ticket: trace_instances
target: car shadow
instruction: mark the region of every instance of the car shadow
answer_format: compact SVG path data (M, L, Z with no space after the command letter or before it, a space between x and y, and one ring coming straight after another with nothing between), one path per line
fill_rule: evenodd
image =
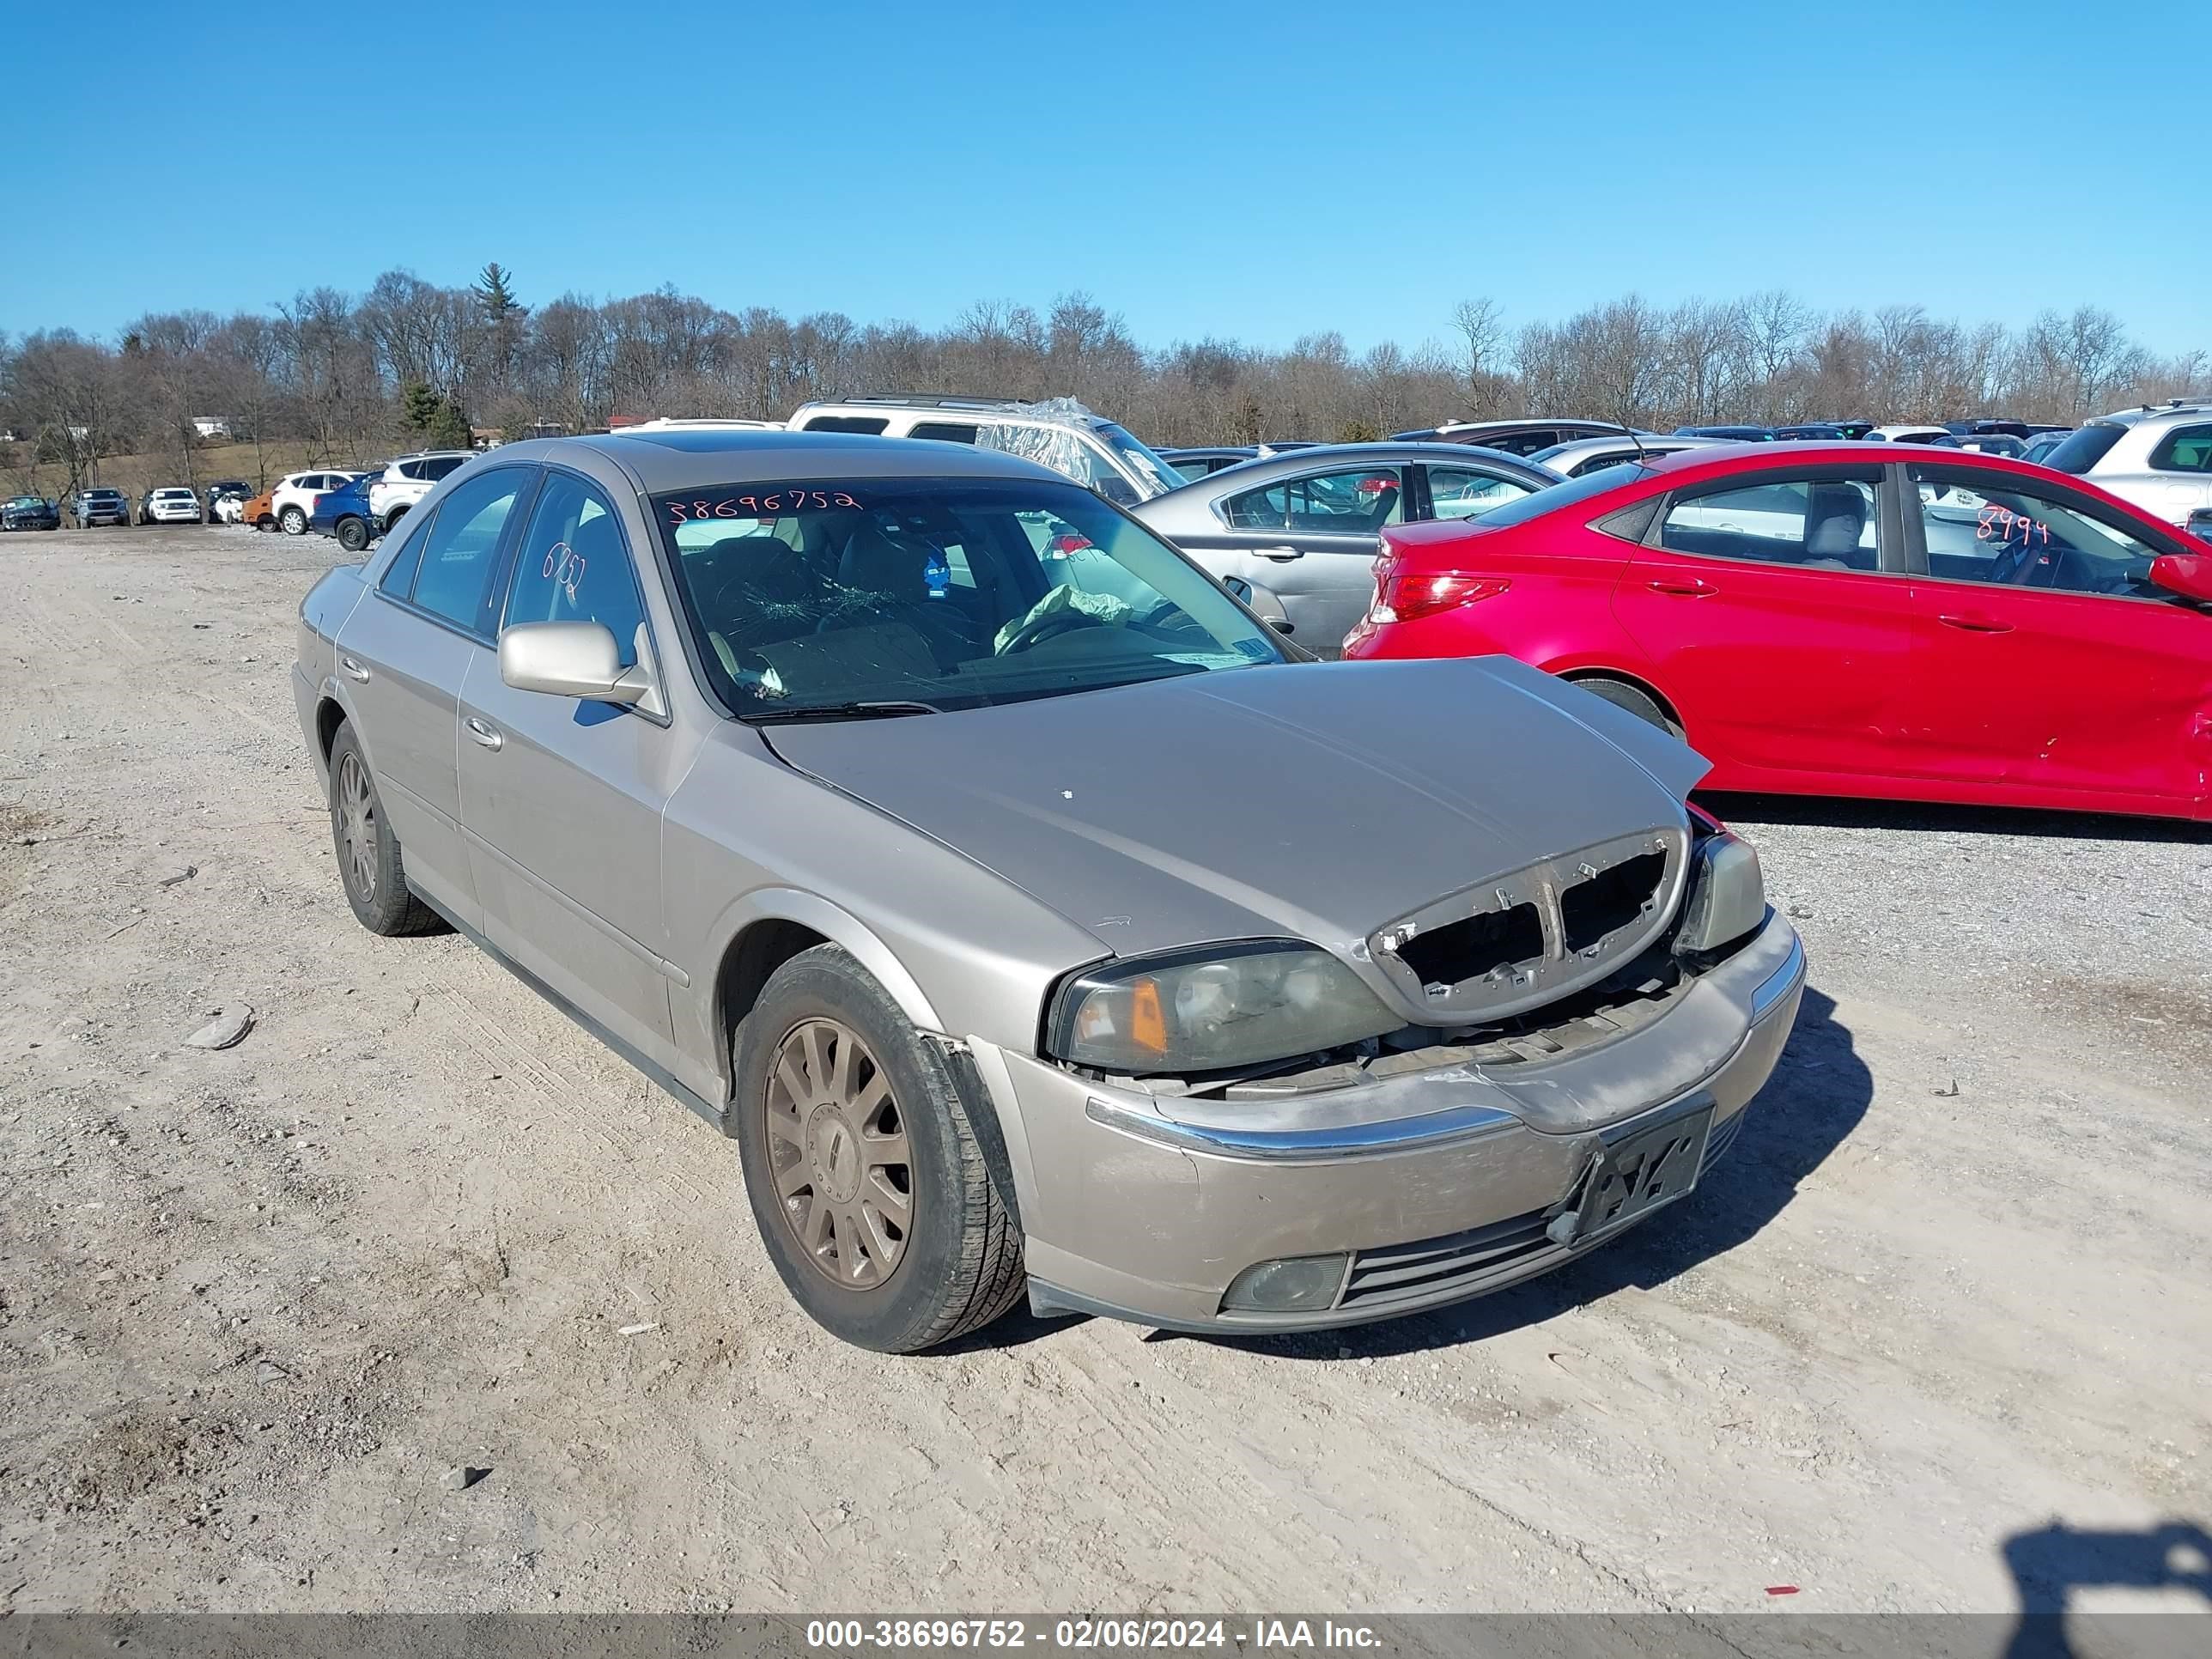
M2212 1607L2212 1534L2203 1523L2176 1519L2145 1529L2081 1530L2054 1520L2049 1527L2014 1534L2002 1544L2002 1555L2015 1584L2020 1610L2003 1659L2072 1659L2077 1651L2110 1652L2116 1650L2081 1632L2085 1640L2077 1650L2068 1617L2094 1628L2101 1615L2081 1613L2069 1606L2075 1590L2100 1588L2191 1590ZM2106 1623L2129 1622L2138 1637L2154 1634L2145 1625L2174 1623L2172 1652L2203 1652L2203 1613L2176 1610L2170 1612L2102 1615ZM2130 1651L2164 1652L2163 1646L2130 1646Z
M1968 835L2014 835L2069 839L2212 845L2212 824L2102 813L1790 795L1699 792L1695 798L1724 822L1917 831Z
M1753 1103L1735 1143L1687 1197L1565 1267L1490 1296L1377 1325L1258 1338L1208 1334L1184 1339L1234 1346L1274 1357L1310 1359L1391 1356L1474 1342L1546 1320L1626 1288L1652 1289L1752 1239L1791 1202L1802 1180L1822 1164L1864 1117L1873 1097L1873 1079L1829 997L1808 986L1789 1042L1771 1079ZM1176 1333L1155 1332L1150 1340L1172 1340Z

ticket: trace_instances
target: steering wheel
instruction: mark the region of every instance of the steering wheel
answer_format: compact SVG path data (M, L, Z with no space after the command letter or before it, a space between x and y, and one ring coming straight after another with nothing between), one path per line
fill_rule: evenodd
M1005 656L1027 650L1042 641L1080 627L1097 625L1098 619L1084 612L1070 609L1051 612L1026 623L996 654Z

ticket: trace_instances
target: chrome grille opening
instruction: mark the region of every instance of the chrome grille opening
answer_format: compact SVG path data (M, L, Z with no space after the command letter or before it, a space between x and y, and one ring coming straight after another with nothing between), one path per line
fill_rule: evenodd
M1497 969L1540 957L1545 950L1541 917L1534 903L1520 903L1504 909L1484 912L1416 935L1399 946L1398 957L1426 983L1454 985L1480 977Z
M1565 948L1572 954L1598 944L1607 935L1635 921L1654 901L1667 869L1664 854L1655 851L1627 859L1565 889L1559 896Z

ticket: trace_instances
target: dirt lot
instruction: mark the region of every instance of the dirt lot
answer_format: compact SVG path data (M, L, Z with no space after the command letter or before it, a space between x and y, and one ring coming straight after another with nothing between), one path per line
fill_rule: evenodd
M2212 1522L2212 846L2202 830L1733 802L1808 941L1814 987L1781 1071L1729 1160L1692 1200L1561 1275L1441 1316L1324 1339L1237 1346L1018 1316L963 1352L902 1362L840 1348L795 1314L752 1235L732 1148L460 939L376 940L348 915L287 685L295 605L335 544L198 528L6 538L0 554L0 1609L923 1608L1751 1609L1788 1584L1805 1610L2008 1608L2062 1584L2136 1575L2159 1524ZM256 1024L226 1052L182 1045L216 1007L246 1004Z

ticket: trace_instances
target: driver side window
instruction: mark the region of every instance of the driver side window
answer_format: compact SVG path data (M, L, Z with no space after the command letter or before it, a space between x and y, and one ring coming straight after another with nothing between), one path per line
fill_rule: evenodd
M1908 471L1920 514L1929 575L1942 579L2040 590L2116 597L2163 598L2148 580L2149 566L2159 551L2112 520L2031 489L2022 489L2010 474L1978 474L1960 468L1919 465Z

